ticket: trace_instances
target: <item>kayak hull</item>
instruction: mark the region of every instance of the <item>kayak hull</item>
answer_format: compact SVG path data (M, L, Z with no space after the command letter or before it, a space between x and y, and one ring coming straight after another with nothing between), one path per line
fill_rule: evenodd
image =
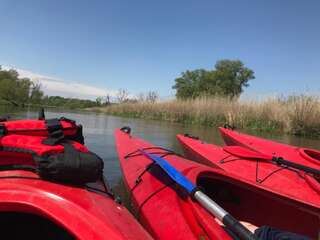
M116 130L115 134L117 150L122 171L127 189L133 201L133 206L140 221L155 239L231 239L227 229L219 224L217 220L198 204L194 201L165 174L161 169L145 156L139 153L139 149L144 149L149 152L163 157L174 167L185 175L188 179L202 188L214 200L239 220L252 223L258 226L269 225L285 230L289 230L312 237L316 236L319 224L319 211L317 207L300 202L283 194L270 190L264 186L259 186L241 177L227 172L222 169L210 167L190 161L167 150L155 146L120 130ZM309 224L302 224L292 219L299 219Z

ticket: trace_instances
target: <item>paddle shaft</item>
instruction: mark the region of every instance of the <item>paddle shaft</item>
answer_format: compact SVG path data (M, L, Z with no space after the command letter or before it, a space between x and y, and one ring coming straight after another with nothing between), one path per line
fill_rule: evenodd
M318 175L320 175L320 170L303 165L290 161L284 159L280 157L274 157L273 156L272 161L280 165L283 165L297 169L310 173Z
M228 228L242 239L247 240L256 240L257 238L243 225L220 206L205 194L179 171L173 167L170 163L163 158L159 156L145 152L145 151L140 149L140 152L147 157L152 160L174 181L183 188L195 199L207 210L225 224Z

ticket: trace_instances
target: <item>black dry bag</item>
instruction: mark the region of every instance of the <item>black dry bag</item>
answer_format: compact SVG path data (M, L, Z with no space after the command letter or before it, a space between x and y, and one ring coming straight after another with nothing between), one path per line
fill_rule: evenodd
M95 154L91 152L84 153L77 150L70 144L62 144L64 147L64 152L62 153L47 156L37 157L38 163L37 170L40 177L44 179L53 181L60 182L75 184L83 184L91 182L95 182L101 179L103 175L103 168L104 166L103 161L100 157Z

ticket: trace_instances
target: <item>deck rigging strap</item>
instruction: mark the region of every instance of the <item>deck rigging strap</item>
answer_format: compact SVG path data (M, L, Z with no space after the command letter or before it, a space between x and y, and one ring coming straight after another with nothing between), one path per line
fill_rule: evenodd
M48 132L48 138L44 140L43 139L43 144L49 145L51 146L55 145L59 143L65 138L60 121L61 120L54 118L56 119L51 119L45 120Z
M154 167L159 167L153 160L151 163L147 165L143 171L137 176L134 186L129 190L129 195L131 199L132 197L133 191L138 187L143 180L143 176L148 172L152 171ZM144 200L138 207L138 209L136 213L135 214L138 219L140 219L141 213L141 211L144 205L151 199L159 193L168 187L172 186L174 183L174 181L170 179L169 183L164 184L164 186L160 187L160 188L153 192L147 197ZM179 155L173 151L170 150L162 147L145 147L147 148L142 148L143 150L153 154L158 154L162 157L164 157L170 155ZM136 151L131 152L124 156L125 159L132 158L138 156L142 156L141 149L134 150Z
M59 118L61 119L54 118L56 119L51 119L45 120L48 132L48 138L43 141L44 144L52 146L58 144L59 144L64 140L71 140L84 144L83 128L81 124L77 125L76 126L76 121L63 117ZM76 129L76 134L70 135L66 135L64 134L64 130L62 126L61 121L67 122L72 124Z
M179 155L173 151L170 150L162 147L146 147L148 148L143 148L141 149L145 151L148 150L163 150L160 152L154 151L148 153L155 154L159 154L161 158L169 155ZM151 170L152 170L152 168L156 166L155 162L151 162L138 176L135 181L135 185L131 188L130 192L134 191L135 188L141 183L143 175ZM142 154L140 149L138 149L124 156L125 160L126 159L138 156L142 156L144 154Z
M7 134L7 130L4 124L0 124L0 137L1 137Z
M259 161L257 158L256 161L255 180L257 183L261 184L274 174L280 171L285 170L291 171L297 173L297 174L300 178L305 179L303 178L305 177L301 176L300 172L287 166L277 165L278 167L277 169L273 170L265 176L262 179L259 175L259 169L260 171L259 165ZM224 164L235 161L243 161L248 160L238 157L233 157L235 156L229 153L230 154L223 158L219 161L220 164Z

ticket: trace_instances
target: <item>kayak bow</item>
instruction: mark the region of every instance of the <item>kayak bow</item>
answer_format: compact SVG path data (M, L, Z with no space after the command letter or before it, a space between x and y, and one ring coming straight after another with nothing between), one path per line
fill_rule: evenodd
M246 134L241 133L225 128L219 128L220 133L224 140L227 145L234 146L241 146L248 149L252 150L261 154L271 155L277 158L289 160L289 161L303 166L307 168L315 169L316 171L312 170L315 175L305 174L305 171L301 171L305 179L311 188L312 188L320 194L320 180L319 176L316 176L320 168L320 151L314 149L299 147L288 145Z

